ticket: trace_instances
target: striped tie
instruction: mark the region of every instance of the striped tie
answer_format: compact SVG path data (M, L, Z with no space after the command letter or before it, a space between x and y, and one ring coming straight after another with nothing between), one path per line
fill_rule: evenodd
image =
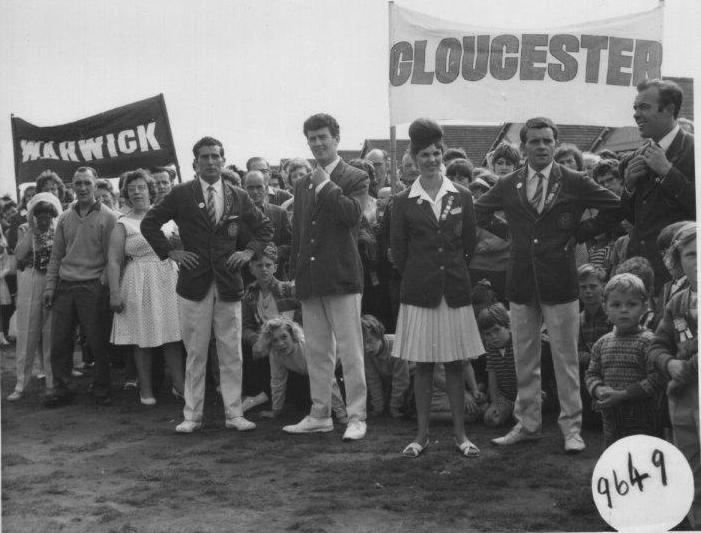
M538 172L534 175L537 180L536 188L530 201L530 203L536 212L540 213L540 209L541 203L543 196L544 190L543 183L544 179L544 175Z
M217 224L217 219L215 203L215 189L211 184L208 188L207 209L208 214L211 221L214 226L218 225Z

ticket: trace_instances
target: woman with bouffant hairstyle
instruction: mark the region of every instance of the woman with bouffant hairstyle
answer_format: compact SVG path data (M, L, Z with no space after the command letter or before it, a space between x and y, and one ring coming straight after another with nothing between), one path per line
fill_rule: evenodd
M442 128L432 119L418 119L409 126L410 153L420 173L412 185L397 195L392 208L391 247L395 266L402 276L400 291L400 305L393 356L416 363L415 386L418 431L415 439L401 453L409 457L418 457L430 443L428 428L434 365L444 364L456 446L464 457L477 457L480 451L466 436L464 424L464 396L463 361L476 358L484 352L471 303L471 285L468 266L476 241L476 229L471 193L461 185L452 182L442 174L444 149Z

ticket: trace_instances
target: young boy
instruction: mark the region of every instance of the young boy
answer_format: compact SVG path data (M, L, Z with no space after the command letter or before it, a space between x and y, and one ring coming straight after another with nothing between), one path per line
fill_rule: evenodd
M701 524L701 471L699 429L698 350L697 272L696 263L696 222L690 222L677 232L668 251L668 263L674 268L680 268L687 277L689 286L673 296L666 307L663 317L655 333L648 355L649 359L669 381L667 388L669 412L673 430L674 444L680 449L691 465L694 477L695 496L688 518L692 529L697 529Z
M648 297L646 308L640 318L640 325L653 331L656 325L655 308L652 296L654 292L655 280L655 274L650 262L647 258L640 256L635 256L627 259L617 267L615 274L630 273L642 280Z
M601 429L601 416L599 411L593 409L592 400L584 381L584 376L590 362L592 347L598 339L611 331L613 327L603 307L602 302L603 291L606 278L605 272L600 267L590 264L585 264L578 267L579 297L582 309L580 313L578 347L580 382L580 391L583 406L582 423L585 428Z
M484 414L484 423L491 427L501 426L512 420L514 405L517 393L517 386L513 348L510 330L510 319L507 309L500 303L496 303L485 308L479 313L477 321L487 350L488 396L489 404Z
M597 341L592 348L591 360L585 375L587 388L602 412L604 440L606 447L625 436L644 434L656 436L660 433L659 422L659 406L663 385L663 378L647 360L647 352L653 337L652 332L641 326L640 319L646 309L648 298L647 290L640 278L630 273L615 275L606 285L604 292L605 307L609 318L615 329Z
M369 314L364 314L361 318L364 352L365 375L368 393L368 410L373 417L385 413L385 407L389 402L389 413L394 418L401 417L410 381L409 362L391 356L395 335L385 334L385 328L377 318Z
M270 366L267 358L256 358L252 352L259 335L261 327L266 320L282 316L293 318L299 305L294 298L294 282L282 282L275 278L277 266L277 247L272 243L268 243L260 253L255 253L248 265L256 281L249 284L242 298L242 334L243 356L243 412L268 401L268 393L270 378Z

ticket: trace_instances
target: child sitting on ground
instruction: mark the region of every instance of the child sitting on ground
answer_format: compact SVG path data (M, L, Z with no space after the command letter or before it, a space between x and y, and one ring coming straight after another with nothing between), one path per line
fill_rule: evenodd
M692 529L697 529L701 524L701 473L699 429L698 352L697 266L696 261L696 222L689 222L676 233L667 255L669 264L674 268L680 268L687 277L689 286L672 297L666 308L651 345L648 356L650 360L668 381L667 390L669 414L672 423L674 443L684 455L691 466L694 478L695 496L688 518Z
M269 319L281 316L295 319L295 313L300 307L294 296L294 282L281 282L275 277L278 256L276 244L268 243L261 252L256 252L249 263L249 268L256 281L248 285L242 298L242 335L243 357L243 393L242 406L244 412L268 401L267 391L270 381L270 364L264 357L254 357L252 350L258 338L262 324Z
M284 317L268 319L263 325L254 349L255 358L263 358L268 357L270 362L270 386L273 409L261 412L261 416L272 418L279 416L283 409L286 397L288 377L289 371L300 375L308 376L308 371L304 355L304 337L301 327L291 319ZM332 410L338 421L343 424L347 423L347 417L345 405L337 382L334 377L332 384Z
M484 308L479 314L477 320L487 353L487 360L486 369L488 373L488 398L489 402L484 412L483 418L486 425L492 427L501 426L512 420L514 405L517 393L517 383L512 340L510 330L510 318L507 310L500 302Z
M653 337L653 333L640 325L640 318L646 310L648 293L641 279L629 273L615 275L606 285L604 291L605 309L615 329L594 343L590 363L585 376L587 387L602 412L604 441L607 446L624 437L636 434L659 435L659 408L664 379L654 366L647 361L647 352Z
M385 407L389 404L389 414L394 418L402 417L406 398L410 383L409 362L391 356L395 335L385 334L385 329L381 322L373 315L365 314L361 318L364 352L365 375L368 395L368 410L372 416L382 415L385 411Z
M593 403L585 384L584 377L590 361L592 348L595 342L613 328L602 305L603 290L606 279L605 272L600 267L590 264L585 264L578 267L579 297L582 309L579 320L579 328L578 349L580 380L580 392L582 400L582 424L584 428L601 429L601 416L599 411L593 409Z

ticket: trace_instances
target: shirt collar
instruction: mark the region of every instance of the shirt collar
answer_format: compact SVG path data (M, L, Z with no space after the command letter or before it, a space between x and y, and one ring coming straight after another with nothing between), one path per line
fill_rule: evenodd
M100 201L96 199L92 204L85 214L81 216L86 216L94 211L99 210L100 210L101 206L102 205ZM73 203L73 208L80 217L80 213L78 205L79 205L77 201Z
M204 194L206 195L208 191L209 186L212 185L217 195L223 195L223 186L221 177L215 183L211 184L204 180L200 177L198 177Z
M539 171L534 170L529 164L528 167L528 179L529 181L534 177L536 173L540 172L539 173L544 176L545 180L548 180L553 166L552 160L551 163L541 170Z
M657 144L661 147L666 151L668 150L670 146L680 129L679 125L675 123L675 125L670 132L667 133L664 137L659 140Z
M420 178L417 178L412 185L408 197L411 198L418 197L432 203L437 202L446 194L449 192L456 193L458 192L451 180L443 176L441 186L436 196L435 200L431 199L427 192L425 191L420 182Z
M331 174L339 163L341 159L340 156L337 155L335 159L329 164L323 167L326 173L330 176Z

